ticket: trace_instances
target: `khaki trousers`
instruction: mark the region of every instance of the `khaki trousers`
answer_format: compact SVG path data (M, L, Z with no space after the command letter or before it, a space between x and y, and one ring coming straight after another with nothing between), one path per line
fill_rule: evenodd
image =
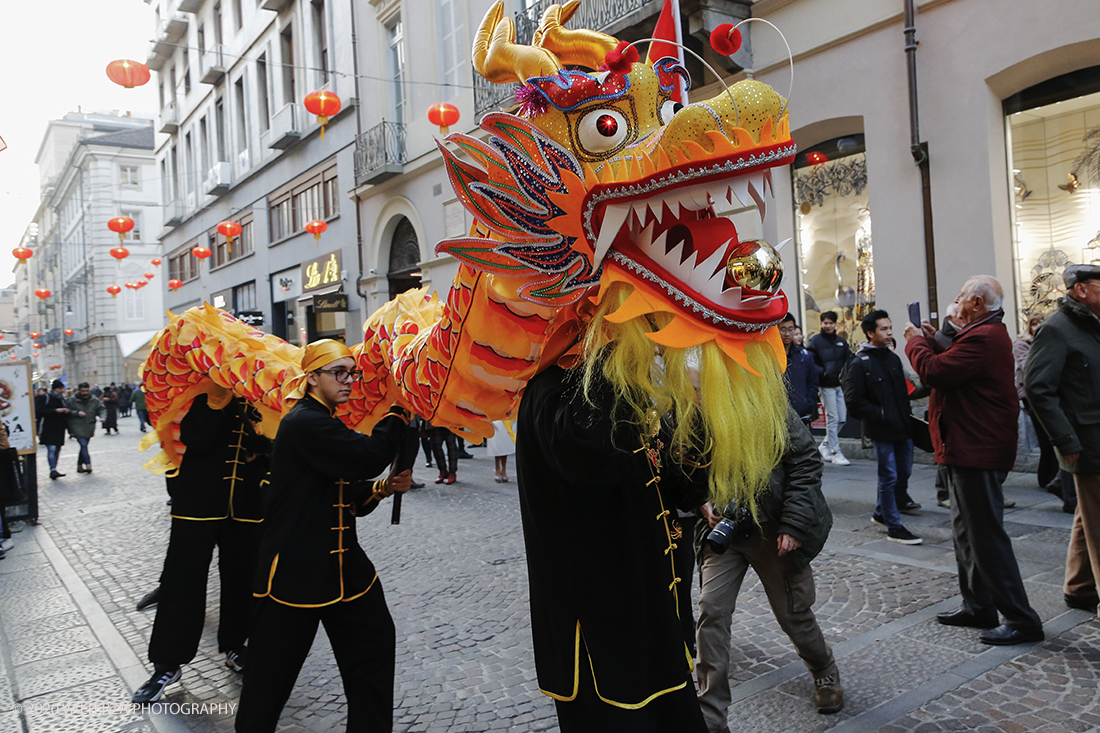
M775 618L815 678L835 673L836 667L833 656L812 611L816 596L812 572L809 566L795 573L787 556L779 557L775 532L754 532L750 538L736 538L724 554L716 554L704 544L701 557L701 592L697 625L698 662L696 668L700 705L710 733L729 733L727 717L731 698L729 675L732 613L746 572L750 565L760 578Z
M1083 596L1097 596L1097 579L1100 575L1100 474L1075 474L1074 478L1078 497L1078 504L1075 514L1067 554L1064 591L1066 595Z

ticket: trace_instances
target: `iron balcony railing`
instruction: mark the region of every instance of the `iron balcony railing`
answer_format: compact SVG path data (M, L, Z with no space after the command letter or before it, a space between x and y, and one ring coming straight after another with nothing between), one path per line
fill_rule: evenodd
M407 162L406 143L406 126L401 123L384 121L357 137L354 158L355 164L354 168L357 186L366 183L378 183L402 172L403 166Z
M604 30L627 15L645 7L651 0L591 0L583 3L569 22L569 27ZM516 84L496 84L489 82L474 70L472 74L474 90L475 115L479 116L496 108L510 105L514 98ZM516 44L529 45L545 9L555 3L560 4L561 0L539 0L515 14Z

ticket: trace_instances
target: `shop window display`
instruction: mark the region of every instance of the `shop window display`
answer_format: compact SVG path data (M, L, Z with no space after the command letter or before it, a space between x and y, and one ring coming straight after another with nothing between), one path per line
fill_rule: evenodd
M1010 176L1013 199L1013 230L1016 261L1020 329L1024 328L1030 315L1051 313L1065 293L1061 272L1070 264L1087 263L1100 264L1100 91L1014 111L1006 102Z
M835 139L804 151L796 159L792 169L798 251L801 273L805 333L812 334L820 328L820 313L831 310L838 312L837 330L856 348L863 337L858 326L861 319L875 308L875 287L866 159L863 135L854 135Z

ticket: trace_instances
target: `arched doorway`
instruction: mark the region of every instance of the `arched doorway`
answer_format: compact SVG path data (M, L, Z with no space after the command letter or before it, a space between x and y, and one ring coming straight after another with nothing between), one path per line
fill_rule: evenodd
M400 293L421 287L420 249L416 231L408 218L401 216L391 238L388 269L389 297L393 298Z

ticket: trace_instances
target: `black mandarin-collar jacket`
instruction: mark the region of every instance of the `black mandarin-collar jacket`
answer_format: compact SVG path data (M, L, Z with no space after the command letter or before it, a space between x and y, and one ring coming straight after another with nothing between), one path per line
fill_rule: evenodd
M614 706L642 706L663 693L683 688L692 666L677 610L678 592L690 593L690 578L677 578L670 546L692 540L681 535L675 509L697 509L707 498L707 471L700 468L689 475L669 454L667 433L644 440L660 457L660 470L650 462L639 426L613 420L610 388L605 383L594 390L593 405L586 401L571 373L554 365L532 379L526 387L518 415L517 470L529 574L532 633L540 691L559 700L571 700L577 693L578 674L593 675L600 696Z
M198 395L180 424L180 441L187 447L177 475L167 478L167 487L172 500L172 518L203 521L226 519L254 523L262 521L258 487L267 470L267 455L271 449L271 441L255 433L248 415L248 406L239 398L233 398L222 410L209 407L207 395Z
M395 414L383 418L368 437L348 428L314 397L307 395L282 419L275 440L269 482L263 490L264 520L255 596L269 598L289 606L316 607L352 600L368 591L377 577L374 567L358 542L354 520L376 507L366 480L385 472L397 455L405 429L405 420Z

